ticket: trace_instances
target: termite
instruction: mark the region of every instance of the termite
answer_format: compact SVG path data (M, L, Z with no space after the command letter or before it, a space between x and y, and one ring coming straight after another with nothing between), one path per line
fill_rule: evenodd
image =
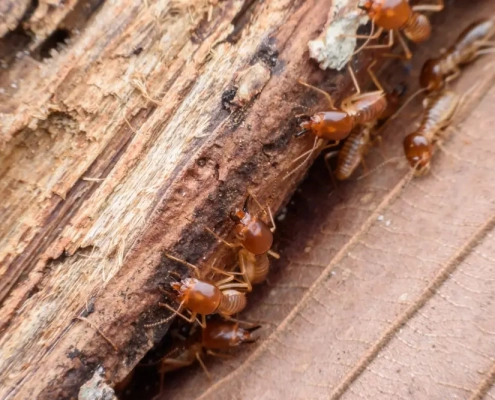
M331 111L325 111L316 113L300 123L302 130L294 136L298 137L309 131L318 138L338 142L346 138L355 126L375 120L387 108L387 101L384 90L371 69L376 60L368 67L368 72L372 80L379 90L370 92L361 93L360 87L354 74L350 66L348 69L354 85L356 89L356 93L345 98L340 105L340 109L334 106L334 102L330 94L318 88L301 81L299 83L322 94L327 98Z
M255 343L258 338L251 334L262 326L257 325L247 328L241 327L238 322L224 321L208 321L207 327L202 329L200 336L193 334L186 338L182 338L174 341L172 350L167 353L160 361L160 365L159 372L161 376L161 387L160 392L162 392L163 375L174 370L192 365L197 360L208 378L211 379L211 375L207 369L203 361L204 354L221 357L225 354L216 351L225 351L243 344Z
M359 35L355 37L367 39L365 43L356 53L365 48L392 48L394 41L394 34L396 34L401 45L404 50L406 59L410 59L412 54L407 45L400 32L403 32L408 39L415 43L420 43L428 39L431 34L431 24L427 16L420 12L425 11L437 12L444 9L444 0L437 0L437 4L411 6L408 0L363 0L358 4L358 8L366 11L372 22L372 33L368 36L363 36ZM388 44L367 46L369 40L378 38L384 30L389 31L389 40ZM374 32L375 25L379 28Z
M247 286L248 293L252 290L252 284L260 283L264 281L269 271L269 265L268 254L275 258L279 258L279 255L271 249L273 242L273 232L277 229L270 208L267 207L268 213L263 207L252 193L249 191L242 209L237 209L230 214L230 218L236 223L234 230L236 234L237 243L231 243L223 239L210 229L205 229L227 246L233 248L241 247L238 253L238 259L241 272L239 273L231 272L232 275L242 275ZM249 201L252 198L264 213L269 215L272 226L271 229L261 218L250 213L248 209Z
M323 144L326 140L330 140L335 143L326 147L333 147L338 145L340 141L346 138L356 126L376 120L387 108L387 98L383 88L371 69L376 62L375 59L369 66L367 71L375 85L380 90L362 93L352 68L348 67L349 72L356 90L356 93L345 98L340 105L340 109L335 107L334 102L330 94L320 89L301 81L299 83L316 91L322 94L327 98L331 111L326 111L315 113L312 117L302 116L306 118L300 125L302 130L294 136L298 137L310 131L315 137L315 141L312 149L304 153L293 161L295 162L303 157L307 156L305 160L297 167L285 176L287 177L291 175L305 164L311 157L314 151Z
M332 173L329 162L329 159L337 155L337 165L335 171L335 176L337 180L347 180L361 163L366 170L364 158L374 141L380 139L377 128L378 121L388 118L395 113L398 107L400 97L403 95L405 88L402 88L386 94L387 102L387 107L376 120L359 126L353 129L341 149L337 152L326 153L324 158L328 169ZM375 135L375 139L371 138Z
M452 119L460 102L460 97L457 93L450 91L443 91L441 92L435 92L425 99L425 111L420 125L418 129L404 138L404 149L406 157L409 163L415 170L415 176L423 175L429 171L431 158L433 151L433 146L440 138L441 131L447 127Z
M177 310L167 304L159 303L159 305L172 311L174 313L167 318L152 324L144 325L147 327L152 327L160 325L168 321L177 315L191 323L196 320L204 329L206 326L206 315L218 314L227 319L243 310L246 305L246 298L245 293L235 289L242 289L246 290L249 286L245 283L232 283L235 277L233 273L213 268L212 269L227 276L226 278L213 283L205 280L201 279L198 267L169 254L165 253L166 257L182 264L188 267L192 270L194 277L185 278L178 282L171 283L172 289L177 292L177 300L180 304ZM181 313L183 307L192 314L188 317ZM201 321L196 317L201 314Z
M461 72L460 67L473 61L480 55L493 50L484 47L494 45L488 41L495 33L495 21L488 19L482 19L471 24L461 33L454 44L444 53L440 57L428 60L424 63L420 76L420 83L421 87L429 91L434 91L442 89L445 84L457 78Z
M401 86L390 93L386 93L387 106L376 120L358 126L352 130L341 149L337 151L333 151L325 154L324 159L325 163L330 174L335 176L337 180L347 180L361 163L366 170L364 158L368 151L375 141L381 140L378 128L381 122L385 120L395 113L398 107L400 100L406 89L402 84ZM336 168L334 172L330 165L330 159L338 155Z

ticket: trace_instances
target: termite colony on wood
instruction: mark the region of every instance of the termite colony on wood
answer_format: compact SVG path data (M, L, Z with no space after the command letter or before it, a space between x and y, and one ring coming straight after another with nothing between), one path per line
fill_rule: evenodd
M304 119L300 124L302 131L294 136L301 136L308 131L316 137L313 148L297 159L307 155L306 160L310 158L313 152L338 145L340 141L346 140L341 148L325 155L325 161L330 171L339 180L347 180L361 163L366 170L364 156L374 141L380 138L378 128L384 120L392 119L418 94L427 92L423 103L424 111L419 128L406 136L403 143L405 155L416 176L423 175L429 171L431 158L436 144L440 144L444 132L451 122L463 97L446 88L447 84L457 78L461 72L461 67L472 62L480 55L494 52L494 43L489 40L495 35L495 21L487 18L470 24L459 36L453 45L439 57L425 61L420 74L420 89L407 100L402 107L398 110L399 92L386 93L370 69L367 70L379 91L361 93L352 70L348 67L357 92L343 100L339 109L335 108L333 100L329 94L306 83L300 83L321 93L327 97L331 111L321 112L308 116L298 117ZM368 12L373 23L372 32L375 24L380 27L380 33L385 29L391 29L390 38L395 33L399 38L401 29L411 41L419 42L419 37L429 36L430 30L428 18L417 11L440 11L443 7L443 2L432 6L424 5L409 7L407 0L367 0L360 7ZM378 35L372 33L370 36L358 36L366 41L356 52L370 48L391 47L392 41L385 45L368 45L369 41ZM335 171L331 171L329 160L334 155L338 156ZM410 53L403 40L399 40L406 53L406 59L410 59ZM411 29L421 30L424 36L412 34ZM417 20L417 25L413 24L411 18ZM288 174L301 167L303 163ZM329 146L326 141L333 141Z
M240 321L234 318L247 304L246 294L253 290L253 285L263 283L269 272L269 256L280 258L272 249L275 224L270 209L261 205L256 196L249 192L242 207L232 212L229 217L235 224L236 241L231 244L208 227L204 228L218 240L236 252L238 270L222 269L211 267L208 271L224 277L217 280L208 280L198 267L166 252L165 257L188 267L194 275L172 283L171 288L177 293L173 296L178 303L176 307L163 303L158 303L172 312L167 318L145 325L150 329L179 316L190 324L186 334L173 334L172 346L160 362L159 370L161 376L168 372L198 361L208 377L210 377L202 358L206 354L221 356L218 352L257 340L251 334L259 325ZM330 168L330 158L337 154L337 167L333 173L338 180L348 179L360 164L364 164L364 156L371 145L378 138L380 124L397 114L401 91L386 92L372 71L373 63L368 69L368 73L378 90L362 92L350 64L348 70L357 92L344 99L337 108L330 94L304 82L299 83L325 96L330 110L297 117L302 130L293 136L299 137L309 133L315 136L313 148L301 156L309 159L314 151L336 146L343 142L339 150L324 155L326 164ZM419 128L405 137L404 142L405 155L416 176L428 172L435 144L441 140L441 133L451 121L460 103L460 96L446 88L448 83L458 77L462 66L493 49L493 44L489 39L495 34L495 22L488 19L470 24L458 38L454 45L437 58L429 60L424 64L420 77L421 90L416 93L427 93L424 102L425 109ZM392 47L395 35L404 50L405 55L400 58L410 59L412 55L401 33L414 43L420 43L430 36L431 29L429 18L420 12L439 11L444 7L442 0L438 0L437 4L410 6L408 0L366 0L359 3L359 8L365 11L372 21L371 34L367 36L356 36L365 42L355 52L383 47ZM385 44L369 45L370 41L379 37L384 30L389 31L389 42ZM255 204L259 210L259 215L253 214L251 209ZM287 174L292 174L298 167Z
M164 289L160 289L168 296L174 298L179 305L175 308L165 303L159 303L160 306L172 311L171 315L159 321L145 325L148 328L159 326L178 316L191 325L189 331L184 335L175 334L171 346L159 363L160 382L162 387L164 374L198 361L208 377L212 378L202 359L205 354L223 357L222 351L247 343L253 343L258 339L250 334L260 325L232 318L241 311L246 307L246 294L252 291L253 285L263 282L266 278L269 271L269 255L275 258L279 258L278 254L271 249L273 242L273 233L276 227L270 208L265 209L253 194L248 192L243 207L232 212L229 217L235 224L236 241L232 244L222 238L209 228L205 227L206 231L230 248L239 249L237 253L239 272L210 267L208 271L223 276L223 279L215 280L207 279L200 271L198 267L168 253L163 254L167 258L191 269L193 277L186 277L170 284L176 294L169 293ZM250 199L255 203L269 223L250 211ZM184 315L184 310L189 316Z

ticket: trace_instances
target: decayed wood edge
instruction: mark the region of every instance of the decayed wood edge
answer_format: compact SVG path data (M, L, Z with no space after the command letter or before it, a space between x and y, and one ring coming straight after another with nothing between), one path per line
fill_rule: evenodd
M140 233L122 252L123 264L117 268L118 272L101 293L104 284L78 295L79 310L85 307L83 299L90 300L95 311L87 317L117 344L120 352L116 353L91 327L71 320L40 321L40 339L45 341L13 355L2 375L9 374L7 393L21 397L28 394L42 398L68 397L75 394L83 381L89 378L99 364L105 367L109 381L121 380L150 346L163 335L167 327L162 327L154 338L151 331L143 328L143 323L158 319L163 314L155 308L159 295L155 289L165 283L167 274L173 266L159 257L165 248L195 263L218 246L204 231L204 226L214 227L222 234L231 228L225 217L233 206L242 202L248 187L258 193L262 201L267 201L276 210L293 190L303 171L287 180L282 180L294 157L307 148L310 141L289 141L295 127L292 121L294 105L300 104L302 90L294 82L299 78L318 83L324 75L341 91L348 86L341 74L319 72L306 58L306 43L324 25L329 4L275 4L272 11L280 13L277 20L282 26L278 27L263 25L256 52L244 58L247 62L244 67L260 63L271 70L272 76L259 96L246 109L235 111L230 115L221 109L212 117L206 131L211 133L207 139L199 139L183 149L184 159L177 164L170 180L159 182L154 190L153 213L148 210L146 224L138 226ZM35 301L24 304L22 311L18 308L26 299L29 288L39 290L30 298L37 300L37 307L51 304L47 298L51 288L50 269L64 270L74 264L78 249L92 247L91 240L73 240L84 235L76 229L72 237L57 238L56 234L50 237L50 247L32 251L29 265L32 272L22 286L29 287L13 293L6 303L13 303L4 326L2 341L23 331L18 328ZM65 226L88 215L74 216L83 203L77 201L82 194L85 201L95 190L84 193L84 188L95 184L79 180L66 195L65 204L76 205L76 210L65 209L52 229ZM114 148L131 165L116 167L114 163L99 165L96 161L90 169L104 176L114 168L110 177L124 179L135 158L135 154L125 155L133 145ZM258 5L254 10L253 23L244 27L253 29L257 22L268 23L261 14L264 6ZM48 262L50 258L57 258L68 248L69 258ZM214 92L215 104L219 110L221 92ZM144 114L129 120L131 124L148 116ZM233 83L236 69L227 80ZM242 49L242 39L235 45ZM222 42L219 47L232 45ZM81 223L83 232L88 227ZM35 361L26 365L26 359ZM174 221L187 221L184 225ZM113 183L110 192L118 185ZM36 258L42 261L36 265Z
M31 0L5 0L0 3L0 39L4 36L9 32L14 30L18 25L22 18L28 9L31 2Z

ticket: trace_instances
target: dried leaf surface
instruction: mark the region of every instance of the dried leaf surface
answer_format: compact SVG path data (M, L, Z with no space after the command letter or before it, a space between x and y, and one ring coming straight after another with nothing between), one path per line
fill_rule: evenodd
M281 224L283 233L280 243L284 258L275 268L269 283L253 297L246 318L264 323L263 339L256 349L242 351L232 360L207 364L217 380L211 385L199 370L169 377L165 398L239 399L320 398L406 398L429 399L493 397L495 335L493 285L495 278L495 243L493 232L495 225L495 184L489 176L494 167L492 127L495 123L493 108L495 101L495 62L488 57L469 67L454 89L461 93L469 92L442 151L436 153L431 175L410 181L404 161L389 165L359 181L346 182L330 195L330 186L315 175L295 198L294 214ZM367 160L372 168L386 159L402 154L401 142L404 135L413 129L415 118L406 115L384 133L384 147L373 150ZM468 6L449 13L431 44L431 55L447 42L446 27L455 26L447 35L452 37L477 16L493 13L493 6L477 4L477 8ZM427 55L418 53L411 80L417 81L418 68Z

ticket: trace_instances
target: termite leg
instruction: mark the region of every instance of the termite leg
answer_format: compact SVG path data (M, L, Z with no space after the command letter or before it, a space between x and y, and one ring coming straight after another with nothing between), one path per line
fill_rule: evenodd
M172 358L165 358L161 360L160 359L159 363L167 365L172 365L180 367L186 367L192 364L188 361L184 361ZM160 396L163 392L164 388L164 379L165 373L161 372L160 373L160 390L159 392Z
M486 48L479 50L476 52L476 56L487 54L491 54L495 52L495 48L491 47L487 47L489 48Z
M396 31L399 42L404 51L404 56L406 60L410 60L412 58L412 54L405 40L400 32L401 31Z
M358 49L354 51L353 56L357 54L361 51L368 48L368 44L371 40L376 39L382 34L384 29L381 27L375 32L374 33L375 25L374 20L372 20L371 32L369 36L363 35L357 35L353 36L359 39L365 39L365 41Z
M211 267L211 271L212 270L220 274L226 275L230 277L230 279L228 280L225 281L228 282L229 282L235 279L234 276L237 275L242 275L242 273L227 271L225 271L215 267Z
M244 289L247 291L248 288L250 284L246 283L224 283L226 284L217 285L217 286L220 290L231 289Z
M276 228L276 225L273 216L272 212L269 206L267 206L268 214L272 225L272 229L271 227L270 230L272 233L275 232Z
M348 70L352 80L355 88L356 90L356 94L358 94L358 96L361 92L359 85L355 76L354 72L349 64L348 65Z
M192 324L196 319L198 322L203 328L207 325L203 326L197 319L197 314L196 312L192 312L190 317L189 318L187 317L183 314L181 312L182 307L184 303L182 302L177 310L165 303L158 303L159 306L164 307L168 309L173 312L173 314L160 322L159 324L166 322L176 316L178 316L182 318Z
M387 53L383 54L384 57L395 58L396 58L408 61L412 58L412 54L405 40L399 30L394 30L389 32L391 32L391 37L393 37L393 34L396 34L399 41L399 43L404 51L404 54L401 55L392 53ZM393 45L393 40L389 40L389 44L392 43ZM388 45L385 47L389 47ZM379 46L375 47L376 48ZM386 46L381 46L384 47Z
M445 83L447 83L453 81L458 78L461 73L461 71L459 67L457 66L454 67L454 72L445 78Z
M337 186L337 182L335 180L334 173L331 167L329 160L334 157L338 155L339 152L337 151L332 151L326 154L325 153L324 159L325 165L329 173L332 184L336 190Z
M174 297L174 294L168 291L161 287L158 287L158 290L163 294L168 297Z
M289 177L304 166L310 159L314 152L314 151L318 149L323 142L325 141L317 137L315 137L314 143L312 148L301 155L292 161L294 162L307 155L307 156L304 161L295 168L284 177L283 180L287 179ZM338 145L339 141L336 141L334 145Z
M374 72L373 73L372 69L376 63L377 60L375 58L369 66L368 65L367 71L370 77L375 85L380 91L384 92L383 86L382 86Z
M339 151L337 149L336 151L332 151L325 154L324 157L325 164L330 175L333 175L333 171L329 162L330 159L335 157L338 156Z
M166 358L159 361L159 362L164 364L178 366L189 366L190 364L190 362L186 361L184 361L172 358Z
M198 353L196 353L196 358L201 366L202 368L209 380L212 380L212 376L211 375L206 367L206 366L201 358L200 354Z
M425 11L438 12L443 10L444 8L444 0L436 0L437 4L423 5L417 5L412 7L413 12L414 11Z
M220 358L228 359L232 358L232 355L228 354L226 354L215 352L211 350L207 350L206 353L209 355Z
M298 83L302 85L312 89L324 95L329 103L331 109L334 110L336 109L334 103L334 102L330 94L320 89L305 82L299 80Z
M248 277L245 265L245 258L242 253L242 251L238 253L239 261L239 266L242 274L244 278L244 280L248 286L247 291L250 292L252 291L252 285Z
M229 276L226 278L215 282L215 285L219 287L225 288L226 284L233 281L235 279L235 275L238 275L245 276L241 273L223 271L219 269L212 267L212 268L215 272L223 274ZM236 281L240 284L244 284L242 282Z
M276 259L280 259L280 255L276 252L270 249L267 252L267 254L271 256Z
M231 317L227 320L235 322L240 325L245 325L250 327L248 328L242 328L244 329L250 331L248 332L253 332L261 328L262 326L257 323L249 322L251 321L242 320L235 318Z
M373 146L381 146L383 141L382 138L382 136L378 135L377 135L370 141L370 145Z
M389 48L393 47L394 43L394 31L390 30L392 31L389 31L389 39L387 44L380 44L368 46L367 45L366 49L380 49Z
M349 37L359 39L365 39L369 40L378 38L381 34L383 32L383 28L381 27L380 26L376 32L374 32L375 25L373 20L370 22L372 23L370 35L348 34L343 34L339 36L342 37Z
M168 253L164 253L164 255L168 258L172 260L180 263L186 266L192 270L196 278L199 278L199 271L198 267L183 260L173 256L172 255Z
M205 226L205 230L212 234L215 238L223 243L227 246L231 248L234 248L241 247L243 246L239 243L240 244L236 244L228 242L222 238L212 230L210 228L206 227Z
M231 276L227 278L225 278L214 283L218 286L226 284L233 281L235 277Z
M269 217L272 225L272 228L270 229L272 233L276 230L276 226L271 210L269 206L263 207L255 195L249 190L248 191L249 196L253 198L257 205L262 211L264 214L268 214Z

